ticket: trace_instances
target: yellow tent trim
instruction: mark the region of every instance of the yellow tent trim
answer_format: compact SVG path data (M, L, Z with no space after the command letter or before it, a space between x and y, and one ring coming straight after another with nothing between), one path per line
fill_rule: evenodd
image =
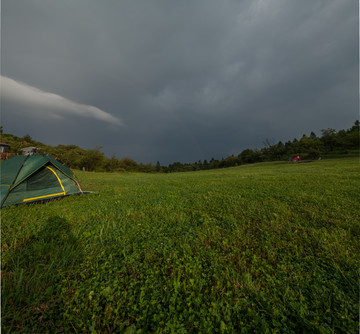
M34 200L50 197L64 195L66 194L65 190L60 179L56 173L53 169L47 166L45 167L50 170L56 177L63 191L64 192L59 193L46 195L37 197L28 198L23 200L23 202Z
M29 198L23 200L23 202L34 200L43 198L57 196L61 195L65 195L65 193L63 192L61 193L51 194L37 197Z
M50 170L51 170L58 180L62 189L64 193L64 195L66 194L65 190L60 179L53 169L47 166L45 167L48 168Z

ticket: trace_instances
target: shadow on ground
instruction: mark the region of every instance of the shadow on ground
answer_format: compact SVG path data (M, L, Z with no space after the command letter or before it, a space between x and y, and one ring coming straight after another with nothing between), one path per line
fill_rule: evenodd
M71 231L71 226L67 220L58 216L54 216L47 219L39 232L25 240L14 250L2 255L2 329L3 333L26 332L58 332L57 324L62 322L63 317L61 313L62 307L62 297L63 283L71 276L83 259L83 254L76 239Z

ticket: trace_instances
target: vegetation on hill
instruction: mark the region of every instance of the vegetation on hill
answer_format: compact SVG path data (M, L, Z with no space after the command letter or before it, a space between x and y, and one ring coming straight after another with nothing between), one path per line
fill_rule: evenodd
M109 158L105 156L100 147L89 149L84 149L74 145L59 145L54 147L35 141L28 135L21 138L10 134L1 134L1 141L10 144L11 150L15 153L21 154L21 149L28 146L40 147L42 151L52 155L61 161L70 168L91 171L129 171L152 172L172 172L202 170L213 169L236 166L248 163L271 161L286 160L295 156L300 155L304 159L317 159L320 157L334 157L353 154L358 154L359 146L359 121L357 120L351 128L346 130L325 129L321 131L321 136L319 137L312 131L309 136L304 134L300 139L294 139L285 143L279 142L275 145L266 138L263 149L245 149L238 156L232 155L220 160L215 159L200 161L193 163L188 163L174 162L167 166L161 166L159 161L155 166L151 164L136 163L133 159L127 157L122 159L117 158L114 154Z
M358 249L360 233L359 205L360 199L360 178L357 158L314 161L310 164L266 163L198 172L165 174L123 173L92 173L76 172L84 189L97 191L92 195L71 197L41 205L35 204L3 208L2 213L1 245L2 251L2 332L7 333L286 333L354 333L358 331L359 262Z

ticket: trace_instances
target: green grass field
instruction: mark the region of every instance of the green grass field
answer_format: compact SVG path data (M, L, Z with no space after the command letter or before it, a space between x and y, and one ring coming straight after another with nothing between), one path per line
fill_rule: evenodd
M360 176L359 159L350 158L301 164L281 163L264 163L217 170L171 174L77 173L84 190L93 190L94 194L70 197L46 203L4 208L1 213L2 261L2 332L7 333L25 332L32 333L215 333L354 333L358 331L360 204Z

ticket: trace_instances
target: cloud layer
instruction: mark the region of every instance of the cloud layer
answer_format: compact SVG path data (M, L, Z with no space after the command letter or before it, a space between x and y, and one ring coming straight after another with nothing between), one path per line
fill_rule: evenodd
M266 138L276 141L285 141L329 127L338 129L350 127L358 116L358 4L351 0L305 0L300 2L279 0L229 0L165 1L129 0L101 3L95 0L79 0L75 2L32 0L2 0L2 71L5 76L41 88L44 92L25 86L21 88L27 104L47 101L42 107L27 109L14 101L3 103L2 113L5 131L20 135L28 133L38 140L51 144L72 143L86 147L102 146L107 155L129 156L140 162L154 162L193 161L239 153L246 148L260 147ZM49 131L44 124L55 125L60 124L48 115L63 117L63 132ZM32 112L25 125L18 122L19 117ZM109 124L120 124L120 119L126 124L120 131ZM78 101L84 101L91 107L80 105ZM65 125L66 115L73 120ZM57 92L55 96L45 92Z

